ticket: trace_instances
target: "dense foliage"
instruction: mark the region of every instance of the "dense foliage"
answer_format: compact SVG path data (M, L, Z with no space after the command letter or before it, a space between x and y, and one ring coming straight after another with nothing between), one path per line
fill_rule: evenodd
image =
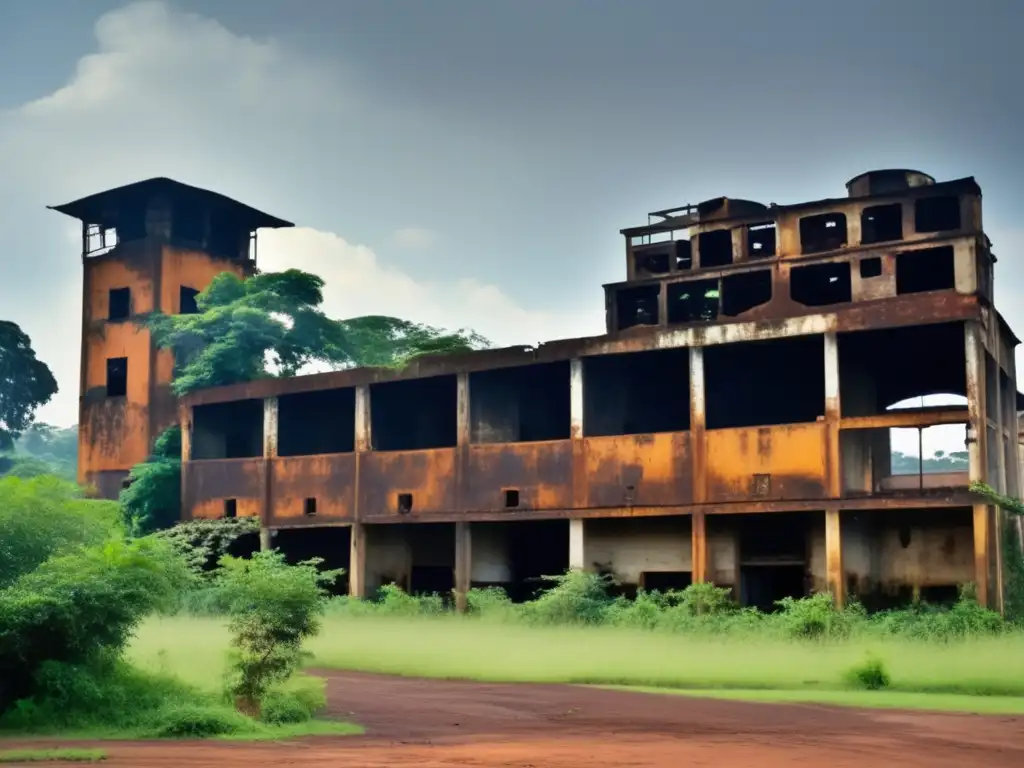
M121 491L119 498L126 528L134 535L143 535L173 526L181 517L181 436L180 427L175 425L162 432L154 442L153 452L146 461L132 468L128 486Z
M229 273L221 274L196 298L200 313L177 315L154 314L145 319L158 346L173 350L177 366L173 389L179 395L206 387L250 381L274 375L291 376L311 362L337 366L402 364L418 354L465 351L486 346L487 342L476 334L463 331L451 333L393 318L376 316L342 320L329 319L321 310L323 281L317 276L294 269L278 273L263 273L244 279Z
M29 337L14 323L0 320L0 451L10 451L18 438L31 424L36 408L48 402L58 390L56 381L48 366L36 357Z

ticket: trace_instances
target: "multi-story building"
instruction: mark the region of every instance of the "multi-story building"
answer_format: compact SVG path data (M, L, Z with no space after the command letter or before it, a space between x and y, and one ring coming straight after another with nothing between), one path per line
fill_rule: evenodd
M82 222L83 291L78 481L94 488L105 498L116 498L134 465L145 460L160 432L177 421L177 403L170 389L173 373L173 356L169 351L157 349L141 319L155 311L171 314L196 311L196 296L221 272L249 275L255 264L257 228L292 226L287 222L269 216L223 196L164 178L154 178L103 192L52 208Z
M940 183L917 171L887 170L863 174L847 183L848 196L786 206L723 198L650 215L646 225L624 230L627 280L605 286L607 333L602 336L419 360L402 370L359 369L250 383L195 392L182 400L184 519L259 515L267 543L298 557L316 555L349 571L349 592L360 596L389 581L415 591L454 591L458 599L473 585L501 585L520 596L543 576L574 567L610 573L627 589L677 587L700 581L731 587L741 603L765 607L783 596L826 590L880 606L916 596L941 601L971 581L985 604L1002 604L1001 513L968 492L975 479L1011 494L1018 493L1018 398L1013 354L1018 341L993 305L993 254L982 228L980 189L972 178ZM962 425L966 458L961 471L894 473L890 430ZM920 406L919 395L956 395L954 405Z

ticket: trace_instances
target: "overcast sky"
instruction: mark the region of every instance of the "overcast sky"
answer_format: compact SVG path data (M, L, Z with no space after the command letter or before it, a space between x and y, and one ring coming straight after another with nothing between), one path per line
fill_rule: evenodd
M1019 334L1024 327L1021 205L1024 201L1023 1L1012 0L866 0L856 3L765 0L193 0L127 3L112 0L0 0L0 315L21 324L57 377L62 391L39 417L63 425L76 422L81 298L77 224L44 207L159 174L224 193L302 226L263 238L264 268L301 267L326 278L328 312L338 317L381 312L448 327L469 326L503 345L602 332L604 283L625 277L620 228L645 222L647 211L723 195L783 204L845 194L844 182L870 167L912 167L946 180L974 174L985 192L985 224L998 254L996 301Z

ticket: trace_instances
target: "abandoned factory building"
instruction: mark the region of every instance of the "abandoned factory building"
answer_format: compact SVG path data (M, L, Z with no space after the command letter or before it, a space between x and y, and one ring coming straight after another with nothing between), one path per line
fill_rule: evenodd
M972 178L941 182L917 171L883 169L849 180L845 196L788 206L725 198L650 214L646 225L625 229L626 280L604 286L607 332L601 336L418 360L403 370L361 369L261 381L194 392L176 404L169 388L174 363L131 318L151 310L194 312L196 295L219 271L252 272L257 229L292 225L213 193L157 178L56 208L83 221L84 290L80 478L114 496L132 464L144 458L156 433L179 418L183 431L183 519L259 516L265 545L347 569L348 592L366 596L385 583L461 596L472 586L502 585L516 600L534 593L539 577L578 567L613 575L624 591L714 582L745 604L768 608L779 598L826 590L878 608L915 598L946 601L965 583L975 583L981 601L999 609L1003 598L1002 539L1012 534L999 511L968 492L970 481L982 481L1007 494L1019 493L1017 395L1014 354L1018 340L993 305L993 252L982 227L981 190ZM896 466L894 432L936 429L959 429L958 464L939 472ZM945 395L943 406L922 404L930 395Z

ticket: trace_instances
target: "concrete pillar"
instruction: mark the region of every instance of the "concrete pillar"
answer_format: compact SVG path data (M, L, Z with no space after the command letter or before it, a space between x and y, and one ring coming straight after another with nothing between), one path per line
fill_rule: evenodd
M825 540L826 562L826 577L829 590L832 594L836 605L842 608L845 604L845 577L842 554L841 519L840 509L833 508L825 510Z
M372 428L370 414L370 394L368 385L356 386L355 393L355 444L357 453L365 452L372 449Z
M829 332L824 335L825 420L827 431L826 439L828 445L826 474L828 485L828 495L832 498L839 498L842 494L842 467L840 459L840 378L837 333Z
M458 373L457 378L457 445L461 446L470 444L471 427L470 408L470 386L468 373Z
M709 574L708 545L706 531L706 517L704 511L694 511L691 517L691 534L692 584L698 584L707 583Z
M570 361L570 438L575 439L581 439L584 434L584 396L583 361L577 357Z
M703 349L699 347L692 347L689 351L690 388L690 433L692 464L692 487L693 501L696 505L707 501L706 482L706 443L705 439L706 417L706 404Z
M969 478L971 482L985 482L987 478L987 420L984 347L980 328L976 322L966 322L965 329L966 385L969 417L968 432ZM974 578L979 604L989 606L989 565L992 555L992 540L989 511L987 504L974 504L973 509L974 549Z
M569 568L572 570L586 570L585 547L585 519L571 519L569 522L570 529L569 534Z
M263 400L263 453L264 491L263 506L260 524L260 551L268 551L272 549L271 526L273 515L273 461L278 457L279 427L279 406L277 397L270 397Z
M455 527L455 556L454 579L454 593L456 610L461 613L467 610L467 594L471 587L472 559L472 553L471 524L467 522L456 522Z
M975 574L974 578L978 602L986 608L989 604L989 564L991 556L992 543L991 518L989 506L984 504L974 504L973 509L974 567Z
M365 580L366 568L366 533L364 525L358 521L351 525L350 538L349 589L349 596L356 598L366 598L366 584Z

